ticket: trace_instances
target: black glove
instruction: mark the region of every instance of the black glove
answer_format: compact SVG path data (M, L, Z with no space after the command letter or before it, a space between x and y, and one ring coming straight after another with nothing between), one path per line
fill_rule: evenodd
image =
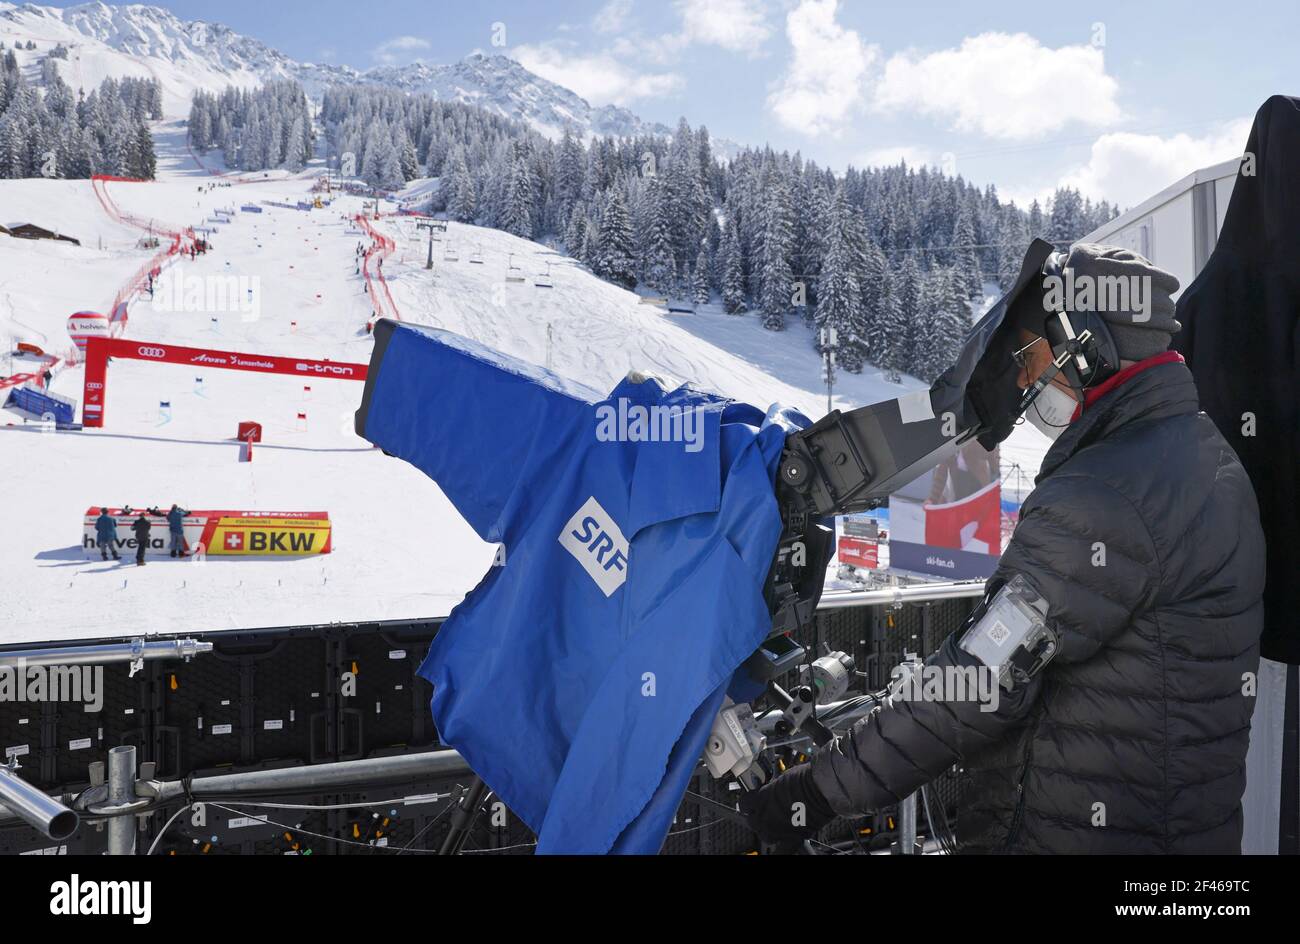
M750 826L765 843L780 843L801 840L815 834L836 816L813 781L811 765L805 763L792 768L769 782L758 790L743 793L738 802L740 810L748 816ZM795 807L796 802L803 804L802 811ZM796 825L796 817L799 813L801 825Z

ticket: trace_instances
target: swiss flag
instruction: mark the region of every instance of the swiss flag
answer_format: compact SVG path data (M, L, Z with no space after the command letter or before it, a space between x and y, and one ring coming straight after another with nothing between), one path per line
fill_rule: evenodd
M243 537L242 532L236 531L227 531L224 536L224 546L226 550L240 550L243 545Z
M998 556L1001 552L1000 521L1000 483L995 481L969 496L956 502L938 505L925 504L925 543L932 546Z

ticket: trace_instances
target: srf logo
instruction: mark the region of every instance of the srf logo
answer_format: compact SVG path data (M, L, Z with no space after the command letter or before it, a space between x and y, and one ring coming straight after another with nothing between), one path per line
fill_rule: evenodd
M558 538L559 542L574 556L605 595L609 597L626 581L628 561L628 542L610 515L591 496L568 521Z

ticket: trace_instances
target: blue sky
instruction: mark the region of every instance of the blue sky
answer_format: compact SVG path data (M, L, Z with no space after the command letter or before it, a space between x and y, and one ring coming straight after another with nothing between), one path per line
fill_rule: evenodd
M1023 202L1063 182L1129 206L1193 169L1241 153L1253 111L1272 93L1300 94L1295 42L1300 32L1300 3L1171 3L908 3L847 0L594 0L590 2L453 3L404 0L365 3L171 0L160 4L182 18L219 21L302 60L344 63L363 69L381 63L448 62L474 51L503 53L598 104L613 102L670 125L681 115L731 140L794 150L835 168L907 158L955 171Z

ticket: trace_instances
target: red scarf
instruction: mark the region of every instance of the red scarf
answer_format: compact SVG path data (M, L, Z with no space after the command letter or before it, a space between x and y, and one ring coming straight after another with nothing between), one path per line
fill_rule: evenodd
M1145 370L1166 363L1184 363L1184 359L1180 353L1171 350L1153 356L1128 366L1098 385L1084 391L1084 400L1075 410L1070 422L1077 420L1083 411L1090 407L1109 392Z

